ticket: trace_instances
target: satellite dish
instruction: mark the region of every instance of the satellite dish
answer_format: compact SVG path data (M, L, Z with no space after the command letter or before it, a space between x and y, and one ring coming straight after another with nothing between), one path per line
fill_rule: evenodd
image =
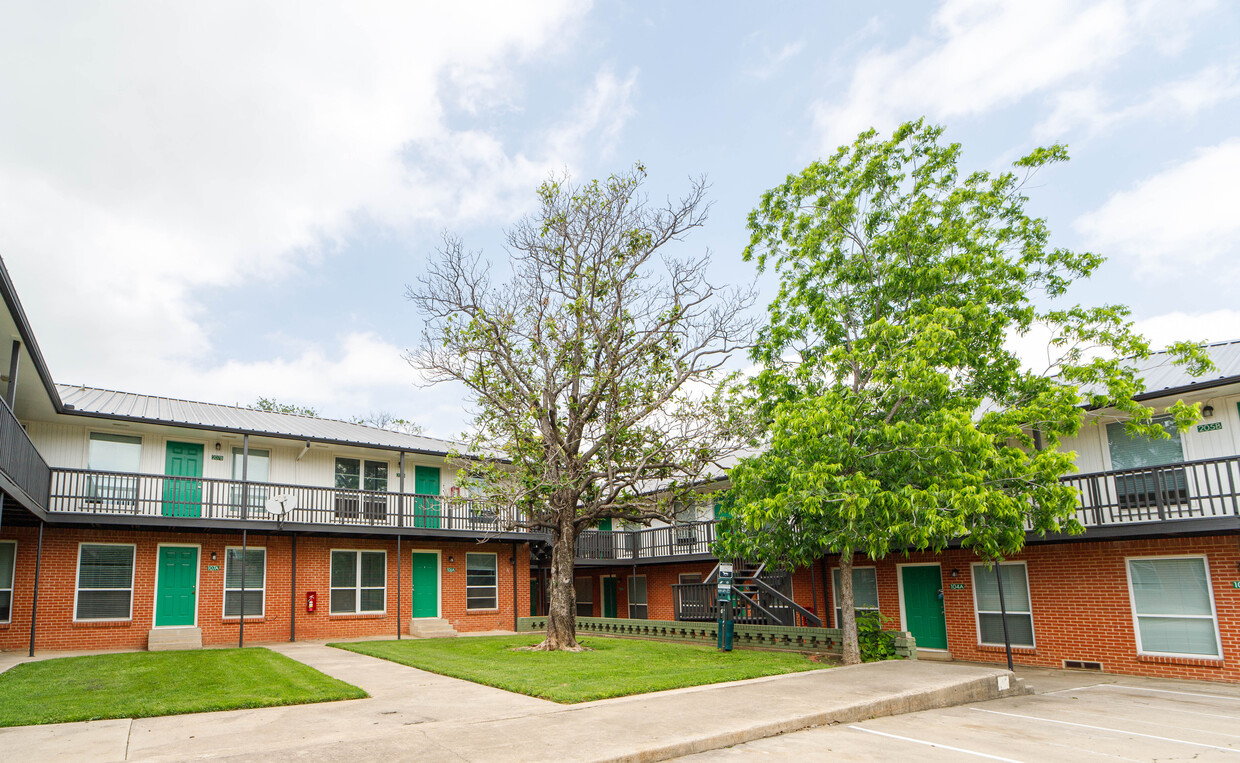
M268 513L277 516L281 516L285 514L292 508L296 498L290 494L277 494L269 497L265 503L265 508Z

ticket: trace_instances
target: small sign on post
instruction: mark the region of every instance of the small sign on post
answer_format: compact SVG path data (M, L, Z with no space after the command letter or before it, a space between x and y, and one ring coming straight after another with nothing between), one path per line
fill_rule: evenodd
M718 615L717 648L726 652L731 652L733 647L734 625L732 606L733 576L733 564L725 562L720 562L718 569L716 600Z

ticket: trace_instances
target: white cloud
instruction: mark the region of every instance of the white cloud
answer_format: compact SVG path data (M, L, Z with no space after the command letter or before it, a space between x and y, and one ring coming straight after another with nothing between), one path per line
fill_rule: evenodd
M1108 109L1106 95L1095 85L1065 91L1054 96L1054 108L1034 129L1034 139L1043 142L1056 139L1081 128L1087 135L1097 134L1125 122L1136 120L1164 120L1190 117L1240 95L1240 67L1233 63L1227 66L1217 65L1208 66L1188 77L1157 86L1137 103L1122 108Z
M1202 313L1189 313L1178 311L1141 319L1135 322L1136 329L1148 338L1153 348L1161 349L1177 341L1197 341L1205 343L1218 342L1240 339L1240 310L1220 309Z
M1131 49L1142 36L1157 33L1156 23L1163 19L1146 5L1114 0L1100 0L1085 5L1067 0L1017 4L1003 0L946 0L933 18L929 36L914 38L898 49L871 51L859 58L843 99L822 100L813 108L820 139L819 150L829 153L869 126L887 130L899 122L924 115L936 120L981 114L1104 68ZM1193 8L1184 8L1184 14L1191 15Z
M785 43L776 50L764 49L761 55L761 60L749 69L749 75L759 79L767 79L775 75L787 62L801 53L807 44L804 39Z
M637 74L600 73L589 90L520 151L484 130L455 127L447 112L508 109L517 93L515 66L566 49L586 4L562 0L536 3L297 3L161 3L78 6L71 14L48 3L12 8L0 30L0 112L0 246L56 375L152 392L178 388L181 374L212 379L217 386L198 385L210 399L227 398L232 375L267 374L293 393L293 379L312 359L332 364L332 353L316 350L294 360L202 370L213 348L200 290L279 276L320 258L322 248L347 238L360 218L396 228L509 219L533 202L532 188L549 173L614 145L631 109ZM367 385L367 379L329 380L327 386L343 395Z
M1240 139L1231 139L1220 144L1199 150L1192 158L1114 194L1099 208L1077 219L1073 225L1085 238L1088 246L1115 260L1130 260L1146 275L1165 273L1191 265L1204 265L1236 252L1236 242L1240 232L1240 186L1235 182L1240 173Z

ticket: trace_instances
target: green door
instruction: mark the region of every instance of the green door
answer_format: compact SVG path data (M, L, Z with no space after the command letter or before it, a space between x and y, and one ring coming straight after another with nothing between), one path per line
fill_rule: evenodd
M607 518L598 521L597 530L605 532L611 532L613 528L613 522L611 518Z
M432 618L438 617L439 599L438 570L438 554L423 552L413 552L411 566L411 595L412 599L411 616L415 618L427 617Z
M163 492L163 516L200 517L202 507L202 482L185 478L175 480L165 480ZM202 474L204 448L203 444L194 444L169 441L166 446L165 475L172 477L200 478Z
M918 648L944 649L948 648L944 611L941 572L939 565L926 566L905 566L900 568L903 596L905 625L914 637Z
M603 617L614 618L618 616L616 577L602 577Z
M155 626L193 626L195 622L198 548L194 547L164 546L159 548L158 561Z
M439 521L440 499L440 468L417 465L414 474L415 478L414 483L416 496L414 500L415 512L414 527L439 528Z

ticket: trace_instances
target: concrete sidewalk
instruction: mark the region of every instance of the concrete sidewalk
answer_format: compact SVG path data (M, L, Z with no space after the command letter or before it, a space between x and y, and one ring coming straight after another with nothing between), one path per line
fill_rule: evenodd
M0 729L0 747L10 759L179 760L196 758L354 760L657 760L726 746L812 726L949 706L1023 692L1023 686L999 691L999 679L1011 675L996 668L912 661L889 662L749 680L566 706L434 674L378 659L317 644L279 644L271 648L366 690L372 698L341 702L152 718Z

